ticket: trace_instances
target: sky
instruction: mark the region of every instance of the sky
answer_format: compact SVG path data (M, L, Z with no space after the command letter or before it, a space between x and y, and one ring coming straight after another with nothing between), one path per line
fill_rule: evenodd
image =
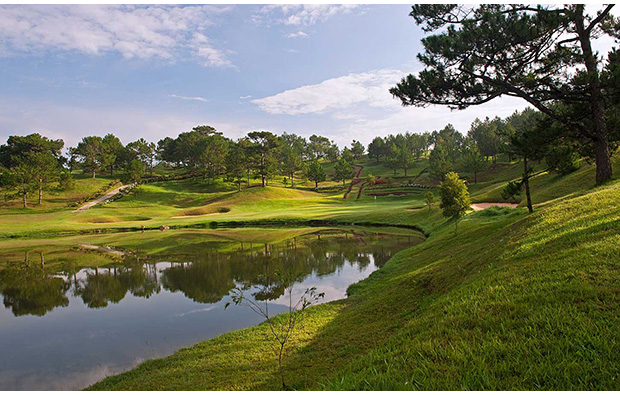
M415 55L422 51L421 38L425 35L409 15L410 5L194 5L190 6L50 5L0 5L0 144L10 136L37 132L52 138L63 138L66 146L74 146L84 136L114 133L126 144L141 137L155 142L166 136L175 137L197 125L211 125L232 139L254 130L294 133L308 137L313 134L325 135L343 147L355 139L368 144L374 136L408 131L419 132L441 129L449 122L464 134L476 117L506 116L527 106L521 99L503 98L459 112L439 106L425 108L403 107L388 92L401 78L422 68Z

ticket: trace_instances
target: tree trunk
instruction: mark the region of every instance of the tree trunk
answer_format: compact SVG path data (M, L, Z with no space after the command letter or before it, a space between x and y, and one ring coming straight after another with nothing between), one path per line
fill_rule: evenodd
M609 180L612 175L612 170L608 140L608 134L607 125L605 117L605 108L603 96L601 91L597 56L592 52L590 32L585 29L583 12L584 5L576 5L576 29L578 34L588 76L588 83L590 95L590 106L593 117L595 151L596 173L596 182L599 183Z
M27 208L27 194L25 191L23 194L23 208Z
M39 179L39 188L38 193L39 191L38 198L38 204L41 205L42 201L42 194L43 184L42 179Z
M264 162L264 156L262 156L261 159L261 169L262 185L263 189L266 185L265 179Z
M318 188L318 181L315 181L315 189Z
M247 173L247 187L250 187L250 171L248 168Z
M294 172L290 172L291 188L294 188Z
M96 177L95 170L93 167L92 172L92 178L95 178Z
M524 157L524 168L523 181L525 188L527 204L528 209L529 213L533 213L533 209L532 204L530 191L529 184L529 178L530 178L528 170L528 164L527 159L528 158Z
M595 148L596 176L596 182L600 183L610 179L612 175L612 166L610 158L610 154L609 145L606 137L602 137L595 140L594 144Z

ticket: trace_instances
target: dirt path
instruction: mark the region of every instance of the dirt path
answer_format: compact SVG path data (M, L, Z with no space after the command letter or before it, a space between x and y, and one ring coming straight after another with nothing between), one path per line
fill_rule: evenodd
M497 207L509 207L514 208L518 207L518 204L510 203L473 203L472 205L471 203L471 208L475 211L480 211L494 206Z
M352 190L353 187L361 182L359 178L360 175L363 169L363 166L357 165L352 166L357 169L356 175L355 176L351 181L350 185L348 189L342 198L346 200L348 196Z
M94 200L89 202L75 210L72 212L80 212L88 209L108 199L117 194L123 189L127 188L133 185L134 184L125 184L127 185L122 185L116 188L102 196Z

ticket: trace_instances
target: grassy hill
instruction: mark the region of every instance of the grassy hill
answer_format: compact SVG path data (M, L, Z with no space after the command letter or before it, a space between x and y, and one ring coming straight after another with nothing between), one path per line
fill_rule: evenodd
M313 214L341 220L418 225L431 235L424 243L399 253L371 277L349 288L349 298L308 309L307 316L286 357L285 375L289 386L296 389L420 389L451 390L550 389L563 390L620 389L620 281L617 275L620 255L620 180L593 188L593 167L588 165L566 177L542 173L532 183L536 213L527 216L525 209L493 209L467 214L455 236L453 224L444 221L438 208L407 211L410 207L423 207L420 195L392 196L343 202L342 196L308 197ZM89 388L99 390L122 389L279 389L276 361L266 324L210 339L166 358L146 362L133 370L104 380ZM474 201L495 201L497 189L519 174L517 163L491 168L492 176L471 187ZM278 203L270 215L293 215ZM268 218L269 214L248 214L248 218ZM250 199L254 209L264 203ZM310 214L297 207L302 218Z

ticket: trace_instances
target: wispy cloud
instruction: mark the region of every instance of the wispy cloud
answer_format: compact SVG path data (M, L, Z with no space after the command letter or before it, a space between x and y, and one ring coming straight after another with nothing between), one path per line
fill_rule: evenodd
M320 113L345 109L355 105L364 104L373 107L398 107L398 103L392 98L388 91L390 87L400 80L405 73L399 70L384 69L363 73L354 73L339 77L326 80L318 84L304 86L282 92L272 96L251 101L258 105L261 110L271 114L286 114L290 115Z
M246 100L252 98L252 95L248 95L246 96L241 96L240 99L242 100Z
M291 33L286 37L289 38L304 38L308 37L308 34L302 31L298 31L298 32Z
M229 67L233 64L226 58L226 51L217 49L203 33L205 28L215 25L217 18L231 8L206 5L181 7L172 6L62 5L2 5L0 9L0 54L4 56L21 53L33 54L60 51L73 51L91 55L101 55L107 53L118 53L127 59L138 58L142 59L155 58L164 59L171 62L189 57L196 57L202 65L209 67Z
M198 96L193 97L191 96L184 96L173 94L169 96L171 97L179 99L193 101L208 102L211 100Z
M440 129L450 122L464 134L469 128L471 123L476 117L495 116L506 117L517 109L525 108L528 104L522 100L508 97L495 100L482 106L474 106L462 111L452 111L443 106L432 106L428 108L402 107L399 100L393 98L389 92L389 88L395 85L407 72L395 69L382 69L361 73L352 73L313 84L284 91L268 97L252 100L266 114L303 117L304 121L320 118L331 124L330 130L323 133L340 144L349 144L352 138L366 143L370 142L373 136L408 131L419 131Z
M326 4L328 5L314 4L296 5L292 5L269 5L261 7L258 12L253 15L251 20L256 24L262 25L279 24L298 26L308 26L325 21L331 17L340 14L347 14L360 6L354 4L336 5Z

